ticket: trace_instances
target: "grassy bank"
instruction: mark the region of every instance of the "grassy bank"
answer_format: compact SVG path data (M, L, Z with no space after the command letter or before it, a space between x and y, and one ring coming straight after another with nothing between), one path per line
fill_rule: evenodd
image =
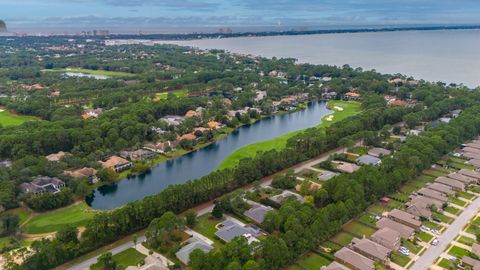
M288 133L267 141L251 144L243 147L230 154L217 169L230 168L236 166L241 158L254 157L258 151L266 151L274 149L280 150L286 147L288 139L303 131L301 130ZM333 117L327 122L328 115L322 118L322 123L316 127L327 127L350 116L354 115L360 112L360 103L334 100L335 101L329 101L329 108L334 110ZM343 111L335 109L335 106L343 108Z
M41 71L48 72L58 72L62 73L69 72L82 73L94 75L115 76L128 77L135 76L135 74L124 72L111 71L101 70L95 70L79 68L65 68L61 69L46 69Z
M38 214L34 216L25 224L22 227L23 232L29 234L41 234L54 232L58 230L64 226L68 224L73 225L78 227L83 226L94 216L94 211L87 206L85 202L75 204L67 207L43 213Z
M7 110L6 108L0 107L0 125L5 127L10 126L15 126L23 124L24 122L31 121L35 121L39 120L39 118L31 116L21 115L16 114Z

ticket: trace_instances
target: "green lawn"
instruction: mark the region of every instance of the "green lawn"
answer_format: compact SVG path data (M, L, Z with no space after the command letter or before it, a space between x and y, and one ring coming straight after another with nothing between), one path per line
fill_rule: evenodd
M408 194L402 193L394 193L396 194L392 194L387 197L389 197L396 200L400 202L408 202L409 200L410 199Z
M222 246L223 246L223 242L222 242L216 237L215 233L217 230L215 226L219 223L223 221L223 219L216 219L212 218L210 214L206 214L199 217L198 217L196 225L192 228L195 231L214 241L217 246L217 247Z
M448 174L447 172L444 172L431 169L427 169L429 170L424 171L424 175L425 173L426 175L435 177L444 176Z
M450 197L449 202L457 205L463 207L467 204L466 202L461 200L457 198L451 198Z
M111 71L101 70L95 70L79 68L66 68L62 69L46 69L41 71L48 72L58 72L62 73L69 72L82 73L96 75L114 76L125 77L130 77L135 76L135 74L124 72Z
M118 265L122 266L125 268L129 266L136 266L144 262L144 260L146 257L145 255L139 252L133 248L130 248L126 250L114 255L112 258L117 264ZM93 265L89 268L92 270L97 270L101 269L100 264L99 266L98 263Z
M391 210L384 206L379 203L378 203L369 207L366 211L367 213L371 213L376 215L380 215L384 212L389 212L387 211Z
M181 90L177 90L168 92L157 93L156 96L157 98L161 100L162 99L167 99L168 95L169 94L173 94L177 97L186 97L188 93L189 92L185 89L179 89Z
M409 185L408 183L404 185L400 188L400 191L403 193L409 194L418 190L419 188L417 186Z
M411 253L417 254L421 251L422 247L423 246L417 245L419 244L415 245L410 241L404 240L402 240L402 246L403 246L409 249Z
M351 241L354 237L354 236L348 233L342 231L338 233L329 240L331 241L338 244L342 246L347 246Z
M5 127L10 126L15 126L23 124L24 122L31 121L37 121L40 119L39 118L31 116L21 115L16 114L7 110L6 108L0 107L0 125Z
M375 217L370 214L366 213L365 213L358 217L358 220L364 223L369 224L373 226L375 226L376 222Z
M468 256L469 255L469 251L464 249L457 246L453 246L448 253L449 254L458 258L460 258L464 256Z
M451 163L447 164L457 169L464 169L473 170L478 168L474 166L461 163L449 162Z
M454 219L438 213L433 213L432 216L432 218L435 218L440 220L441 222L449 224L452 222L453 222Z
M460 236L460 238L456 241L458 242L466 245L471 246L475 243L476 243L476 240L469 237L464 236Z
M392 252L391 257L392 262L393 262L403 267L407 265L409 263L410 259L410 258L404 255L397 251L393 251L395 252Z
M423 225L431 229L438 230L440 230L444 227L440 225L430 221L426 221L422 223L424 224Z
M77 204L73 205L63 208L43 213L39 213L38 215L32 217L22 228L25 233L34 234L38 234L54 232L58 230L64 226L70 224L78 227L83 226L94 216L94 211L89 208L83 201L82 203Z
M457 208L449 206L445 208L444 211L454 215L459 215L461 212L461 210Z
M474 195L467 192L457 192L456 194L460 197L461 197L468 200L471 200L476 197Z
M331 263L331 261L324 257L319 255L318 254L313 252L310 252L300 258L296 263L310 270L317 270L321 268L323 266L325 266Z
M373 228L363 224L357 221L353 221L351 222L350 222L344 226L344 230L352 234L362 237L364 236L369 237L377 230Z
M456 268L455 264L451 261L447 259L442 259L438 265L443 268L446 269L454 269ZM454 268L451 268L452 267Z
M433 237L433 236L425 232L422 231L416 234L416 236L417 236L424 242L429 242Z
M303 131L301 130L288 133L283 135L267 141L251 144L243 147L230 154L222 163L217 169L231 168L238 164L239 160L249 157L254 157L258 151L266 151L274 149L279 150L285 148L287 143L288 139ZM334 116L332 121L325 121L326 116L322 119L322 123L317 126L318 128L323 127L327 127L334 123L342 120L348 117L360 113L360 103L354 102L340 101L334 100L329 102L329 106L339 106L343 108L343 111L336 111L332 114Z
M30 217L31 213L27 209L19 207L19 208L12 209L7 211L9 213L17 215L19 218L19 222L20 226L22 224Z

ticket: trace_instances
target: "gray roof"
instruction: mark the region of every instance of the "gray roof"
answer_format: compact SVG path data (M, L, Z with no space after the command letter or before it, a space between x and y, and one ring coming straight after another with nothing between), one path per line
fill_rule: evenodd
M213 247L207 244L200 241L197 241L190 243L181 248L175 255L183 264L188 265L188 264L190 260L190 255L194 250L199 249L205 253L206 253L210 252L213 248Z
M39 186L44 186L52 184L56 186L60 185L64 185L64 182L58 178L56 177L41 176L37 176L32 182L32 184Z
M378 158L373 156L367 155L363 155L356 159L356 161L358 164L365 165L373 165L375 166L380 164L381 162L382 161Z
M266 213L272 210L273 210L273 208L269 206L259 205L255 205L250 209L245 212L244 211L244 215L248 217L257 223L262 223L265 217Z
M322 180L326 180L324 181L330 180L330 179L339 175L339 173L328 171L324 171L318 178Z
M241 226L241 225L236 223L229 220L227 220L223 222L222 223L223 226L214 234L222 240L226 242L229 242L235 238L239 236L242 236L246 234L251 234L255 233L254 231L246 227Z
M368 153L369 155L377 157L390 155L391 153L391 151L387 149L383 148L373 148L368 151Z
M299 194L292 192L288 190L284 190L281 194L274 196L273 195L270 199L278 203L283 203L287 198L292 197L293 197L298 201L302 203L305 203L305 199Z

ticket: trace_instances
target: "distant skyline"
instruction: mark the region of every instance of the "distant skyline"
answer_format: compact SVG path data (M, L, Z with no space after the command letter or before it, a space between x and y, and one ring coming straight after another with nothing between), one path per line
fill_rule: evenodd
M400 1L382 0L232 0L226 1L214 0L51 0L0 0L0 19L6 22L10 31L15 32L74 32L82 30L107 29L115 33L122 33L144 31L152 33L169 32L215 31L219 28L230 27L235 31L285 30L291 28L310 30L324 28L373 26L440 25L480 24L480 3L476 0L404 0Z

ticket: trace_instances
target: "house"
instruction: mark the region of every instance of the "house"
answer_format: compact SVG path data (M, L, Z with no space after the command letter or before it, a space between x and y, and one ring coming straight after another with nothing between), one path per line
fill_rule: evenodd
M389 212L388 217L393 220L397 222L401 223L415 229L416 230L420 228L422 224L422 223L418 217L407 212L397 209L393 209L393 210Z
M245 217L246 216L258 224L261 224L263 221L265 217L266 213L273 210L273 208L269 206L265 206L260 204L256 204L256 205L252 207L252 208L244 212Z
M164 142L160 142L155 144L152 143L144 145L143 149L149 150L154 152L163 154L167 152L175 150L176 144L176 142L174 141L168 141Z
M207 124L210 129L218 129L222 127L222 124L219 122L213 121L209 121Z
M480 167L480 159L472 159L468 161L467 160L467 164L477 167Z
M463 145L465 147L469 147L473 148L480 149L480 143L475 142L471 142Z
M366 238L359 239L357 238L353 238L351 243L350 243L349 247L356 252L374 261L379 260L383 262L387 260L392 250Z
M154 151L152 151L145 149L137 149L139 150L131 151L123 151L119 154L124 158L129 159L133 161L137 161L155 158L156 154Z
M103 162L104 161L99 161L99 162L103 168L109 168L113 170L118 173L125 170L130 168L132 165L132 163L125 159L118 156L112 156L109 158Z
M349 92L348 92L344 95L344 99L347 100L354 100L352 101L359 100L361 97L362 96L358 93L351 91Z
M59 153L51 154L47 156L46 157L47 160L53 162L57 162L67 154L68 154L68 153L61 151L57 152Z
M212 246L202 241L195 238L193 238L191 242L184 246L177 252L176 251L175 255L184 265L188 265L190 261L190 255L194 250L198 249L205 253L209 253L213 248Z
M197 136L192 133L187 133L189 134L185 134L181 136L177 136L176 141L179 142L183 140L193 140L197 139Z
M335 99L337 96L337 92L333 91L329 91L328 90L324 91L321 95L321 97L324 99Z
M284 190L281 194L273 196L269 199L277 203L282 204L289 198L291 197L302 203L305 203L305 199L299 194L292 192L288 190Z
M158 127L151 127L150 130L160 135L166 133L166 131Z
M407 135L412 136L417 136L424 131L416 129L411 129L413 130L409 130L407 133Z
M374 270L375 268L374 261L350 249L346 247L344 247L338 251L334 254L335 258L336 261L345 265L349 268L356 270Z
M394 100L390 103L389 104L390 106L401 107L405 107L407 105L407 101L399 99L396 99Z
M87 119L92 117L94 118L98 118L100 114L104 113L102 108L98 108L96 109L91 109L85 110L82 116L83 119Z
M360 166L356 165L356 164L340 161L332 161L332 163L336 165L336 169L342 172L348 173L352 173L360 169Z
M473 270L480 270L480 261L467 256L464 256L461 258L463 266L467 266L471 268Z
M258 102L266 98L267 97L267 93L266 91L262 91L258 90L254 93L256 93L256 97L254 99L255 102Z
M472 246L472 251L471 249L472 253L473 253L477 256L480 256L480 244L474 243Z
M398 222L397 222L385 217L384 217L377 221L376 226L379 229L388 228L398 232L399 233L401 238L408 239L410 239L414 234L414 229Z
M462 111L463 110L457 109L459 110L455 110L451 111L451 114L452 118L457 118L460 114Z
M228 106L232 105L232 101L231 100L227 98L223 98L222 103L224 104L222 105Z
M350 269L339 263L335 261L334 261L327 266L322 267L321 270L350 270Z
M466 147L462 148L463 153L464 152L468 152L476 154L480 154L480 149L475 148L471 147Z
M438 177L435 179L435 183L437 183L449 186L450 187L455 191L463 191L465 187L464 183L452 178L441 176L442 177Z
M192 110L190 110L185 114L185 118L200 117L202 114L199 112Z
M64 171L64 175L68 175L74 178L88 178L91 183L94 183L98 181L98 179L96 176L97 170L87 167L83 167L85 168L78 169L74 171Z
M173 126L177 126L181 124L185 119L185 117L174 115L168 115L163 117L159 120L161 120L165 122L169 125Z
M0 168L4 167L8 168L12 167L13 163L11 160L2 160L4 161L0 161Z
M448 202L448 196L447 196L443 193L431 189L425 188L423 188L419 190L418 189L417 193L423 196L427 197L443 202Z
M381 229L376 231L375 233L371 235L370 239L375 242L391 250L398 250L401 244L401 238L399 233L398 232L387 227Z
M363 155L356 159L357 164L362 165L368 165L377 166L381 165L381 160L378 158L373 156L367 155Z
M427 197L421 196L415 196L406 205L407 206L406 211L407 212L418 217L430 218L432 214L431 208L433 205L438 208L442 208L443 202L432 199Z
M373 148L368 151L368 155L373 156L379 158L384 157L382 156L387 156L391 154L391 151L383 148Z
M450 186L439 183L432 183L427 185L427 187L430 189L435 190L439 192L441 192L448 195L452 195L456 192Z
M480 154L468 152L463 152L465 153L460 154L464 157L471 159L480 159Z
M443 117L438 120L442 123L449 123L451 120L451 118L447 117Z
M474 171L473 170L461 169L458 173L465 176L476 179L477 181L480 180L480 172ZM450 178L450 175L449 176Z
M256 237L261 235L259 230L249 226L244 226L239 223L235 222L231 220L224 220L220 225L220 229L214 234L219 238L225 242L229 242L235 238L241 236L246 237L249 242L258 241Z
M23 89L28 91L35 90L40 90L46 88L40 84L34 84L30 86L22 86Z
M20 185L20 189L22 193L40 194L43 193L47 192L52 193L58 193L61 189L65 187L65 183L61 180L60 179L55 177L41 176L37 176L32 182L28 183L23 183Z

